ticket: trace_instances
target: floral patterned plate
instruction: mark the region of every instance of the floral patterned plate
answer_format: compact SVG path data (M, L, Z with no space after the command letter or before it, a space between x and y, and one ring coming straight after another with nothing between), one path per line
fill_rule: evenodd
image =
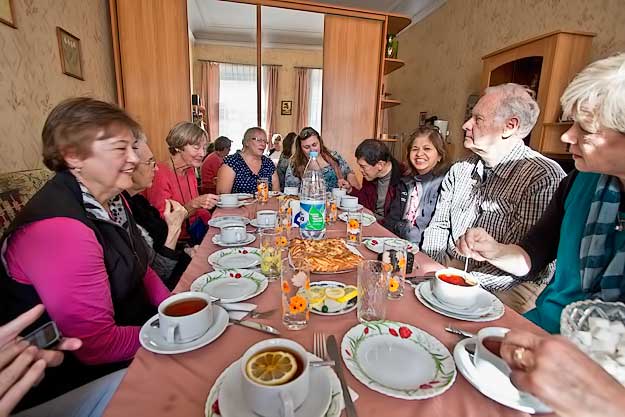
M247 217L239 216L220 216L212 218L208 221L208 225L212 227L220 228L227 224L238 223L246 225L251 221Z
M376 218L372 215L367 213L362 213L362 222L365 227L369 226L376 222ZM341 221L347 222L348 216L347 212L342 212L338 217Z
M205 407L205 417L221 417L218 398L227 375L232 371L236 371L240 365L238 359L222 372L216 380L209 392ZM329 379L331 390L331 396L329 406L322 415L324 417L339 417L344 406L341 387L338 378L330 367L316 368L325 374ZM309 354L312 360L319 360L321 359L311 354Z
M408 251L414 253L418 252L417 246L406 240L397 238L379 237L375 238L368 238L363 240L363 244L364 244L366 248L378 254L383 252L383 248L385 241L397 242L406 245Z
M456 368L451 354L443 344L431 335L411 325L390 321L370 321L353 327L345 335L341 344L341 353L346 366L357 379L371 389L392 397L411 400L430 398L441 394L452 386L456 377Z
M216 269L221 269L236 268L243 269L255 267L260 264L260 251L258 248L250 247L243 247L241 248L235 248L219 250L211 254L208 258L208 262Z
M242 269L219 269L200 276L191 284L191 291L203 292L213 297L220 299L221 303L232 303L250 299L261 293L267 288L268 284L266 277L258 272Z

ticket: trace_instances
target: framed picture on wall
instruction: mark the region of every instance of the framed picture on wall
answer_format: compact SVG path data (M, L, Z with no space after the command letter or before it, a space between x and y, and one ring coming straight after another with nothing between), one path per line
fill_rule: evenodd
M0 22L1 22L14 28L17 28L15 21L15 16L14 14L12 0L0 0Z
M65 74L84 81L82 66L82 62L80 44L80 39L71 34L59 27L57 27L57 34L62 71Z
M281 115L292 115L292 101L281 101Z

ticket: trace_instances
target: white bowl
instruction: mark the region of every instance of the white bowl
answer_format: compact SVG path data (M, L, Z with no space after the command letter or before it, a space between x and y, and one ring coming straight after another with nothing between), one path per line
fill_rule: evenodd
M455 307L460 307L464 308L474 306L481 291L479 284L475 278L461 270L454 268L445 268L436 272L435 278L431 280L432 290L433 294L441 301ZM471 286L462 286L449 283L440 279L439 276L444 274L451 275L458 275L463 277L466 281L476 283Z

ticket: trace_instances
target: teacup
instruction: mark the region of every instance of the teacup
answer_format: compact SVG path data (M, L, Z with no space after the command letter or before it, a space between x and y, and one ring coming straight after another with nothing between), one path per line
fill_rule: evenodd
M277 416L288 417L293 417L295 410L302 405L308 395L310 382L309 359L306 350L299 344L291 340L278 338L261 341L252 346L246 351L241 360L240 367L242 378L242 390L244 399L254 412L264 417L273 417ZM264 351L287 351L295 356L299 367L293 378L282 385L265 385L255 382L248 376L246 368L249 360L257 354Z
M298 195L299 191L299 188L297 187L285 187L284 190L284 194L287 195Z
M452 306L462 308L471 307L475 305L481 292L479 284L475 278L461 270L454 268L445 268L436 272L434 279L430 281L432 292L437 299ZM467 285L453 283L456 278L459 282L463 282ZM448 279L448 277L453 277L453 279Z
M220 202L222 206L230 206L230 207L238 205L239 199L238 195L234 194L222 194L218 197L220 197Z
M170 344L191 342L205 334L213 323L213 313L212 302L210 296L204 293L198 292L183 292L169 297L160 303L158 307L159 321L159 329L162 337Z
M507 364L502 358L499 350L503 339L510 329L498 327L487 327L480 330L477 334L474 360L475 366L480 375L480 379L485 381L501 390L512 392L516 391L509 378L511 370Z
M240 224L231 224L221 228L221 242L228 244L233 244L241 242L245 240L247 236L246 229L244 225Z
M256 213L256 221L259 226L268 227L274 227L277 219L277 212L273 210L261 210Z
M346 195L346 190L341 188L333 188L332 190L332 194L337 201L341 201L341 198Z
M356 208L358 205L358 198L356 197L345 195L341 197L341 207L350 209L351 208Z

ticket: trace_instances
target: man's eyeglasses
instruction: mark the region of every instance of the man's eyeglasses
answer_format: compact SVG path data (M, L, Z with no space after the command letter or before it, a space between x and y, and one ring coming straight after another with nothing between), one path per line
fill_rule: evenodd
M147 161L140 161L139 164L143 164L148 166L149 168L154 169L156 165L157 161L155 159L151 159Z

